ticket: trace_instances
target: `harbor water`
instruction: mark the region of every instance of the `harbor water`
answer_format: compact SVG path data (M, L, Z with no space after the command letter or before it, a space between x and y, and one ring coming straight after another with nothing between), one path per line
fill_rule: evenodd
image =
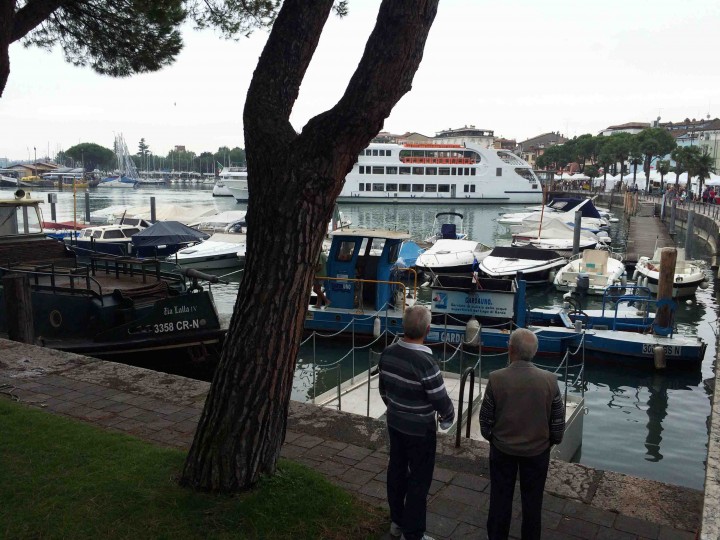
M658 372L648 369L632 369L618 364L589 362L586 366L585 385L585 405L589 410L584 422L583 447L577 461L592 467L630 474L699 489L703 487L710 406L710 397L702 381L713 376L718 313L717 283L711 282L709 289L699 291L690 304L683 302L678 307L676 318L680 333L700 335L708 345L701 370ZM465 229L470 238L490 246L510 244L510 233L494 219L505 211L520 211L500 206L451 207L435 205L341 205L340 210L356 227L370 227L409 231L415 241L430 235L436 212L454 211L463 213ZM303 345L296 370L293 399L307 400L333 386L338 377L337 370L324 370L321 366L334 365L341 357L342 378L366 369L371 349L381 350L381 343L349 354L351 340L315 337ZM244 209L231 198L213 198L208 186L200 188L172 186L142 188L130 190L90 189L91 212L115 205L147 206L152 195L158 204L205 205L218 211ZM241 272L226 276L230 284L211 286L220 314L232 313ZM544 307L561 304L561 294L549 287L530 291L528 298L529 307ZM60 221L72 220L75 212L72 192L58 192L57 217ZM507 363L505 355L486 356L482 363L482 375ZM623 219L612 227L613 247L622 246L626 233ZM695 241L694 258L708 259L707 247L701 241ZM84 220L84 193L77 192L77 217ZM33 197L47 201L48 191L33 191ZM45 221L50 219L50 204L41 205ZM0 197L12 197L12 189L4 189ZM438 357L442 357L442 348L435 347ZM648 246L646 255L652 255L653 246ZM682 233L677 238L681 246L684 241ZM553 360L542 361L553 366Z

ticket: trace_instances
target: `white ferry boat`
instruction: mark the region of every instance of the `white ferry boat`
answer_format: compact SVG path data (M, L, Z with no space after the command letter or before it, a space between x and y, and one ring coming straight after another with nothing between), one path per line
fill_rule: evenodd
M498 204L503 203L534 204L542 202L541 184L528 163L506 150L487 149L468 144L407 143L403 144L373 143L359 155L357 162L346 178L344 187L338 199L342 203L385 203L402 201L408 203Z

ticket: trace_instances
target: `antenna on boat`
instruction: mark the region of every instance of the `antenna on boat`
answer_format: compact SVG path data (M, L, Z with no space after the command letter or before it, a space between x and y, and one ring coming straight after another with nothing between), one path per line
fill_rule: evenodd
M126 208L123 213L119 224L122 225L124 223L124 219L127 212L127 208Z

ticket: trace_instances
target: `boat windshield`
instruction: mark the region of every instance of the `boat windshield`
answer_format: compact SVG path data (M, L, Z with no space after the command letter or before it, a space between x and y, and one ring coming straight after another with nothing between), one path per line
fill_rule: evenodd
M17 235L37 233L42 232L41 222L37 206L24 204L20 205L14 205L0 206L0 235Z

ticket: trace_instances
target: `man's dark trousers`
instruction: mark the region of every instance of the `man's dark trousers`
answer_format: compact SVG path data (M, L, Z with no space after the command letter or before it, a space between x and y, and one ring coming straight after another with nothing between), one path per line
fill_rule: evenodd
M436 433L429 430L426 436L411 436L388 427L390 443L390 458L387 473L387 492L392 521L402 528L404 537L408 540L418 540L422 538L426 528L426 511L427 497L432 480L436 451Z
M520 479L522 510L522 523L521 536L522 540L539 540L541 536L541 516L543 493L548 470L550 449L538 455L529 457L514 456L502 452L490 444L490 455L491 498L487 526L489 540L507 540L511 521L513 495L517 474L519 469Z

